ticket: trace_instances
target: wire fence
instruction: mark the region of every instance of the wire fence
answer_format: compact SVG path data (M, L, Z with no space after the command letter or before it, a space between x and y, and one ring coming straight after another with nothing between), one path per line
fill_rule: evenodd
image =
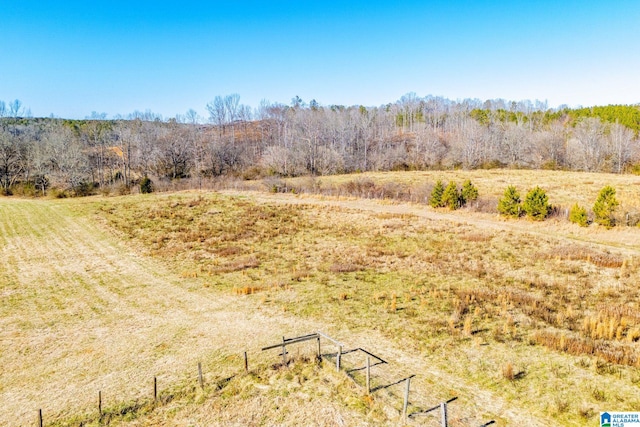
M317 331L309 334L288 338L283 336L281 342L266 346L250 353L246 351L238 357L238 365L243 366L229 376L219 374L215 380L206 380L202 363L198 362L195 387L203 389L207 386L221 389L230 381L241 373L250 373L251 358L258 359L259 354L269 351L275 351L278 365L286 368L293 358L312 352L319 363L328 363L335 366L336 371L344 373L367 394L379 401L388 409L387 415L402 424L449 427L470 426L488 426L496 422L492 420L482 421L463 415L457 396L450 396L442 401L429 394L430 384L424 376L410 372L400 363L393 363L380 355L360 347L351 347L321 332ZM77 421L65 424L82 426L97 421L101 424L109 424L112 418L145 409L145 413L160 405L164 405L179 396L168 388L162 388L157 375L149 383L149 395L140 396L128 403L124 402L106 408L102 390L97 391L96 412L77 417ZM42 408L37 410L37 427L46 426Z
M317 332L310 334L289 338L283 337L283 342L264 347L262 351L279 349L283 364L287 365L287 347L309 341L317 341L316 357L320 361L326 361L335 365L337 370L343 372L370 395L374 396L396 411L399 421L409 424L449 427L468 426L488 426L496 422L492 420L481 422L462 415L454 403L459 397L453 396L443 401L438 402L426 392L427 388L418 375L406 371L402 365L391 363L381 357L361 347L349 348L343 343L317 330Z

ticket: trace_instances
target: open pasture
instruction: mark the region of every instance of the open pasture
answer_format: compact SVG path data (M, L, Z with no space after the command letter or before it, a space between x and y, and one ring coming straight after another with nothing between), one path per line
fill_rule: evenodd
M148 379L162 371L166 382L180 389L199 360L222 375L237 366L237 354L287 335L319 329L388 354L417 376L415 388L429 393L435 402L459 395L458 418L477 421L495 419L498 425L583 425L594 422L599 410L640 411L640 310L637 284L640 278L640 234L638 228L602 229L593 226L585 229L555 220L535 224L525 220L506 221L484 213L435 211L423 206L344 198L302 196L290 194L185 192L173 194L53 201L2 200L1 250L2 266L0 424L27 425L41 404L63 424L92 405L98 389L114 394L133 388L148 389ZM258 411L258 403L291 395L283 385L297 374L280 378L267 394L250 392L265 379L238 378L234 398L215 391L196 399L177 399L167 407L113 421L138 425L194 423L205 426L207 417L230 416L226 409ZM392 423L386 412L334 378L336 394L331 394L323 381L303 391L336 417L376 424ZM627 184L593 174L595 193L603 180L617 187L621 196L637 190L632 176ZM571 204L580 196L579 188L563 188L562 198L549 187L550 202ZM296 424L273 408L259 415L260 424ZM461 171L459 181L470 177L483 193L491 184ZM293 393L293 404L305 407L306 398ZM518 182L545 185L525 175ZM616 243L615 234L625 235L623 243Z
M412 193L406 198L412 201L424 202L435 182L440 179L445 183L455 181L460 185L466 180L470 179L478 189L481 197L487 199L499 199L508 185L513 185L519 190L522 197L535 186L539 186L546 190L551 204L569 209L575 202L588 208L593 205L601 188L609 184L616 189L621 212L640 211L640 176L627 174L612 174L566 171L517 170L507 169L478 170L417 171L401 172L371 172L356 174L325 176L314 179L306 177L288 179L284 180L293 188L300 188L307 191L316 190L320 192L346 195L355 188L361 190L366 197L367 186L375 187L379 190L386 190L391 197L394 191ZM376 196L375 191L370 191L370 197Z

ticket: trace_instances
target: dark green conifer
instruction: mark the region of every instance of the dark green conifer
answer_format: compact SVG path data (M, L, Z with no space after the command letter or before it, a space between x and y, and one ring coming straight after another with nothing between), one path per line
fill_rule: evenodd
M441 180L437 180L436 184L431 193L430 201L430 205L435 208L441 207L445 206L442 203L442 198L444 191L444 186Z
M519 194L517 190L514 186L508 186L504 193L503 197L499 200L497 209L502 215L514 217L519 217L521 212L521 202Z

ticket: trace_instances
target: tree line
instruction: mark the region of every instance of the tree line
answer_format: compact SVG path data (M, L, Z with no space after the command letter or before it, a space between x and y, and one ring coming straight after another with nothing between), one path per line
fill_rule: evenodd
M21 102L0 103L0 185L5 195L18 190L42 194L53 188L65 193L81 195L99 188L118 186L126 190L145 177L155 180L200 180L230 175L247 179L272 175L281 176L320 175L366 171L509 167L582 170L621 173L640 170L640 107L636 105L550 109L544 102L492 100L484 101L470 99L459 101L434 96L419 97L410 92L396 102L377 107L324 105L312 100L308 103L296 96L289 105L264 101L255 110L241 103L239 95L216 96L206 107L209 116L203 119L193 110L166 120L149 110L107 120L106 114L95 113L83 120L32 118Z

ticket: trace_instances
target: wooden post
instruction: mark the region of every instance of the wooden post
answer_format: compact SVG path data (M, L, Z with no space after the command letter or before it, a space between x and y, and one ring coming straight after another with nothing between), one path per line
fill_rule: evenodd
M39 427L43 427L43 422L42 409L39 409L38 418Z
M244 353L244 362L245 372L247 372L247 374L249 370L248 367L248 358L246 350Z
M98 406L99 416L102 417L102 400L101 391L99 391L98 400Z
M202 389L204 388L204 384L202 371L201 362L198 362L198 376L200 388Z
M446 402L442 402L440 406L441 406L441 426L444 427L448 427L447 410L447 404Z
M340 371L341 366L341 362L342 346L338 346L338 350L336 360L336 365L337 371Z
M285 366L286 368L287 362L286 353L286 349L284 337L283 336L282 352L283 362L283 366Z
M366 363L366 386L367 394L370 394L370 356L367 356Z
M317 356L319 361L323 360L322 359L321 354L321 342L320 337L318 334L317 343L317 348L318 352Z
M403 421L405 421L406 423L407 415L408 401L409 397L410 385L411 378L410 377L406 379L406 385L404 398L403 409Z
M154 402L158 401L157 400L157 379L154 375L153 392Z

